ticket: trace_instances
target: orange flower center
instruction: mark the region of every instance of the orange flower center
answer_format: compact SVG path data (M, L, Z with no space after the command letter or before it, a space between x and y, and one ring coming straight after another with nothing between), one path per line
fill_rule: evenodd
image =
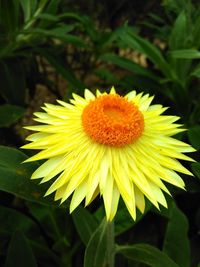
M117 94L103 95L90 102L84 109L82 115L82 121L83 127L85 131L93 140L102 144L119 147L132 143L140 137L144 129L144 119L142 114L139 110L137 106L130 102L125 98L120 96Z

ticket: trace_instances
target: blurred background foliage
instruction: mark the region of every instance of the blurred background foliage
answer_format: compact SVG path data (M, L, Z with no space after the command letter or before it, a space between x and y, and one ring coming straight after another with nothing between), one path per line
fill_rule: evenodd
M104 221L104 212L101 200L98 200L87 209L80 207L71 215L68 214L68 202L60 206L52 201L53 197L42 198L48 185L39 185L29 179L33 170L38 167L38 163L20 164L28 157L18 147L23 145L27 132L21 128L24 124L32 124L31 115L45 102L54 103L56 99L68 100L72 92L83 94L83 88L107 90L113 85L123 94L133 89L155 95L155 102L171 107L168 113L178 115L188 131L176 137L190 143L197 151L193 156L197 162L187 166L195 174L194 178L183 177L186 184L187 192L172 188L174 200L168 198L169 210L162 208L159 213L148 202L145 215L139 213L136 222L131 219L121 203L115 220L116 243L114 248L116 255L116 266L195 267L200 266L200 182L200 157L198 152L200 145L200 11L199 1L185 0L142 1L118 0L103 1L37 0L0 0L0 173L0 266L10 267L18 265L23 266L47 266L100 267L105 266L103 262L107 249L106 225Z

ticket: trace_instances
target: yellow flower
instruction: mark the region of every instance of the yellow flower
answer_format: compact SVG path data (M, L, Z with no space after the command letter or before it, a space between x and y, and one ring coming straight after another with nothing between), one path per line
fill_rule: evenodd
M116 213L120 196L121 196L132 218L136 219L136 206L143 214L145 207L145 197L159 209L159 204L168 207L163 192L170 194L164 182L167 182L184 189L184 182L176 172L192 175L177 159L193 161L191 158L181 153L195 151L190 145L170 137L182 131L181 124L174 123L180 118L176 116L160 115L167 109L160 105L150 105L154 98L132 91L124 97L118 95L113 87L109 94L97 91L95 95L86 89L84 98L74 94L70 104L62 101L57 101L60 105L45 104L44 112L36 112L34 120L46 125L29 126L24 128L37 132L26 138L32 142L22 147L28 149L37 149L42 150L25 162L47 159L32 175L32 179L42 178L42 182L46 182L57 176L55 180L46 193L48 195L55 191L55 199L63 202L73 193L70 205L70 213L85 199L86 207L98 194L102 196L104 203L107 220L112 220Z

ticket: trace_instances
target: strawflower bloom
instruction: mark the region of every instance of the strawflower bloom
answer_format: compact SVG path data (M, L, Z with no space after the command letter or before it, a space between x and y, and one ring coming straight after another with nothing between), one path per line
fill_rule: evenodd
M36 149L43 150L25 161L28 162L47 159L32 175L32 179L42 178L41 182L47 182L56 176L55 180L46 193L47 196L55 191L55 199L63 202L72 195L70 206L70 213L85 199L85 206L89 204L100 194L103 199L107 220L112 220L116 213L120 196L121 196L132 218L136 219L136 206L143 214L145 207L145 197L159 209L159 204L168 207L163 192L170 194L165 184L167 182L180 188L184 188L184 182L176 172L192 175L177 159L194 161L182 153L195 151L190 145L170 137L183 131L180 124L175 123L180 117L161 114L167 109L158 104L150 105L153 99L149 95L132 91L123 97L116 93L114 86L109 93L101 93L97 90L95 95L86 88L83 98L73 93L73 99L69 100L71 104L58 100L59 105L47 104L42 109L46 112L36 112L34 120L44 124L24 128L38 132L30 135L27 139L30 143L22 147L26 149Z

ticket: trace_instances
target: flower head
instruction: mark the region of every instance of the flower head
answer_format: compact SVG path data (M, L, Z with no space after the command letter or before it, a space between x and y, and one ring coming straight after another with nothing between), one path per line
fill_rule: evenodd
M168 207L163 192L170 194L164 182L167 182L184 189L184 182L176 172L192 175L177 159L194 161L182 153L195 151L190 145L170 137L182 131L181 124L174 123L180 118L176 116L161 115L166 109L159 105L150 105L154 98L132 91L124 97L117 94L113 87L109 94L96 91L96 96L87 89L85 91L85 99L73 93L73 99L70 100L71 104L58 100L59 105L45 104L44 112L36 112L34 120L44 124L24 128L37 132L26 138L32 142L22 147L28 149L37 149L42 150L25 162L47 159L32 175L32 179L42 178L42 182L50 181L53 177L57 177L46 193L47 196L55 191L55 199L63 202L72 195L70 206L70 213L85 199L85 205L88 205L99 193L103 198L107 219L112 220L116 213L120 196L121 196L131 216L136 219L136 207L143 213L145 208L145 197L159 209L159 204Z

